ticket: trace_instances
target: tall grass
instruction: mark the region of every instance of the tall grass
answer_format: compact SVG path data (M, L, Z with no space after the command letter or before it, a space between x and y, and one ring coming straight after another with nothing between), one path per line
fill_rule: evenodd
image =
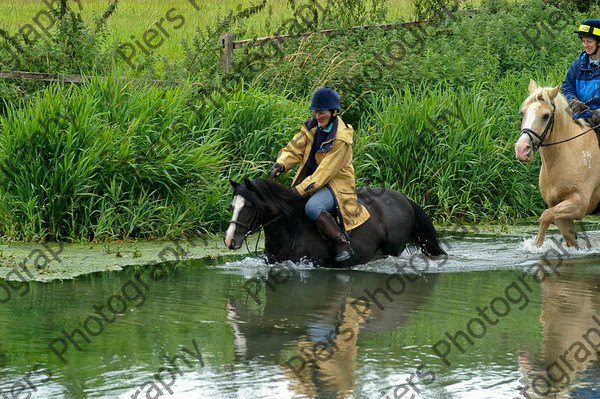
M191 201L202 201L204 196L202 189L210 185L221 168L225 153L219 139L194 122L195 116L185 104L190 90L178 88L132 87L112 79L105 80L93 79L80 87L54 86L40 94L30 106L22 108L11 105L6 116L1 118L2 134L0 139L0 212L3 221L0 232L12 238L33 240L54 239L99 239L138 236L166 236L186 231L198 233L204 230L202 216L206 218L211 211L192 220L187 218Z
M437 220L460 220L477 221L484 219L505 220L537 215L543 206L537 187L537 169L540 165L524 165L515 161L513 147L519 131L519 105L524 97L527 81L524 76L507 76L493 91L483 85L467 89L441 86L399 90L391 96L375 95L361 122L362 132L358 137L355 152L355 163L359 184L390 187L404 192L428 209ZM505 101L498 101L498 92L508 91Z
M254 168L259 175L269 169L276 156L277 152L291 139L291 135L297 131L305 120L311 117L306 104L291 101L266 89L259 86L247 86L243 82L233 84L225 90L212 94L209 100L203 99L198 103L192 101L191 105L196 109L196 113L228 147L232 161L237 162L248 163L248 174ZM246 173L239 170L233 169L232 174Z
M229 187L228 178L238 179L252 175L265 176L277 152L299 127L304 107L259 88L247 87L242 84L232 86L230 96L214 96L214 102L200 102L195 84L167 88L136 85L114 78L103 80L95 77L81 86L52 85L24 106L11 105L0 122L0 234L9 239L37 240L53 239L96 240L137 237L164 237L220 231L228 217Z
M104 80L93 78L80 87L57 84L35 86L29 99L17 102L21 92L29 92L27 85L0 85L0 94L14 100L5 102L6 112L0 119L0 235L13 239L38 240L52 239L95 240L135 237L165 237L221 231L228 219L229 179L265 177L276 155L310 115L306 109L313 89L332 84L342 95L343 119L355 125L355 164L358 185L383 186L401 190L426 207L435 220L506 220L539 214L543 207L537 186L539 161L527 166L515 161L512 146L518 135L518 109L531 76L545 85L556 85L577 53L575 37L570 30L559 30L532 43L520 33L527 22L548 20L556 10L537 0L516 9L496 0L486 2L478 15L423 27L424 42L409 46L406 29L366 30L285 42L283 58L255 59L256 48L236 52L236 72L228 75L214 73L213 53L198 52L208 31L197 32L195 44L187 49L185 62L164 66L170 77L189 81L173 87L151 87L111 78ZM100 71L95 63L101 47L87 45L100 43L104 30L95 31L71 14L65 15L52 40L70 45L47 48L45 43L32 44L38 55L29 65L58 66L66 70ZM141 69L129 72L136 77L157 67L150 55ZM382 54L382 49L395 42L405 43L404 52ZM101 69L117 76L125 74L106 58ZM186 69L188 58L201 54L195 70ZM565 26L575 24L580 14L564 15ZM378 54L388 58L379 71L373 61ZM291 172L281 182L289 183ZM90 42L77 41L86 36Z

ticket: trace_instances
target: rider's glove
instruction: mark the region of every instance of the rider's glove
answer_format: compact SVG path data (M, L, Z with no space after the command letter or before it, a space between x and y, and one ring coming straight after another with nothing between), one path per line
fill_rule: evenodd
M595 109L597 110L592 111L592 117L591 119L593 124L596 125L600 124L600 109Z
M270 179L273 180L274 180L282 174L280 173L283 173L285 169L284 165L277 163L275 164L274 164L270 171Z
M576 98L575 98L570 101L569 106L574 116L585 112L590 108L582 102Z

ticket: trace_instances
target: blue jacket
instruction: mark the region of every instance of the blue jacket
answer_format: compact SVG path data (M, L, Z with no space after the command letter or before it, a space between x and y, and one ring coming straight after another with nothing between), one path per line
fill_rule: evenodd
M562 85L562 92L568 98L569 103L574 97L585 103L592 111L596 109L600 108L600 67L593 70L589 64L589 55L583 51L580 56L572 62L569 68L565 79ZM573 115L576 118L586 118L591 117L591 112L584 112L586 113Z

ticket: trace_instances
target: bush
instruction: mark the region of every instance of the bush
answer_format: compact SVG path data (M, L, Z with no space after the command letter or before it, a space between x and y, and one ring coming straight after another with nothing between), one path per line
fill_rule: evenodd
M412 0L415 16L417 21L421 21L430 20L439 21L445 12L456 12L460 7L461 0Z
M13 36L8 32L0 29L0 34L5 40L5 46L0 47L0 69L56 73L89 74L94 73L103 74L108 72L112 65L112 51L107 44L109 33L106 26L107 21L117 8L118 0L113 0L102 15L96 16L94 27L89 26L83 20L81 14L72 10L68 4L68 0L60 0L58 6L49 11L55 21L46 38L32 38L20 32Z
M589 11L594 6L598 6L600 2L592 0L546 0L547 3L559 8L568 9L574 9L580 12L585 12Z

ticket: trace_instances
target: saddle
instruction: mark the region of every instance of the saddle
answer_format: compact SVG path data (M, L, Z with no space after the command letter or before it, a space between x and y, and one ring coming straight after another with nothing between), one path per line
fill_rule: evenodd
M600 125L596 125L595 127L593 121L592 123L592 118L584 118L584 119L590 126L594 126L593 128L598 140L599 148L600 146ZM597 208L596 210L598 210Z

